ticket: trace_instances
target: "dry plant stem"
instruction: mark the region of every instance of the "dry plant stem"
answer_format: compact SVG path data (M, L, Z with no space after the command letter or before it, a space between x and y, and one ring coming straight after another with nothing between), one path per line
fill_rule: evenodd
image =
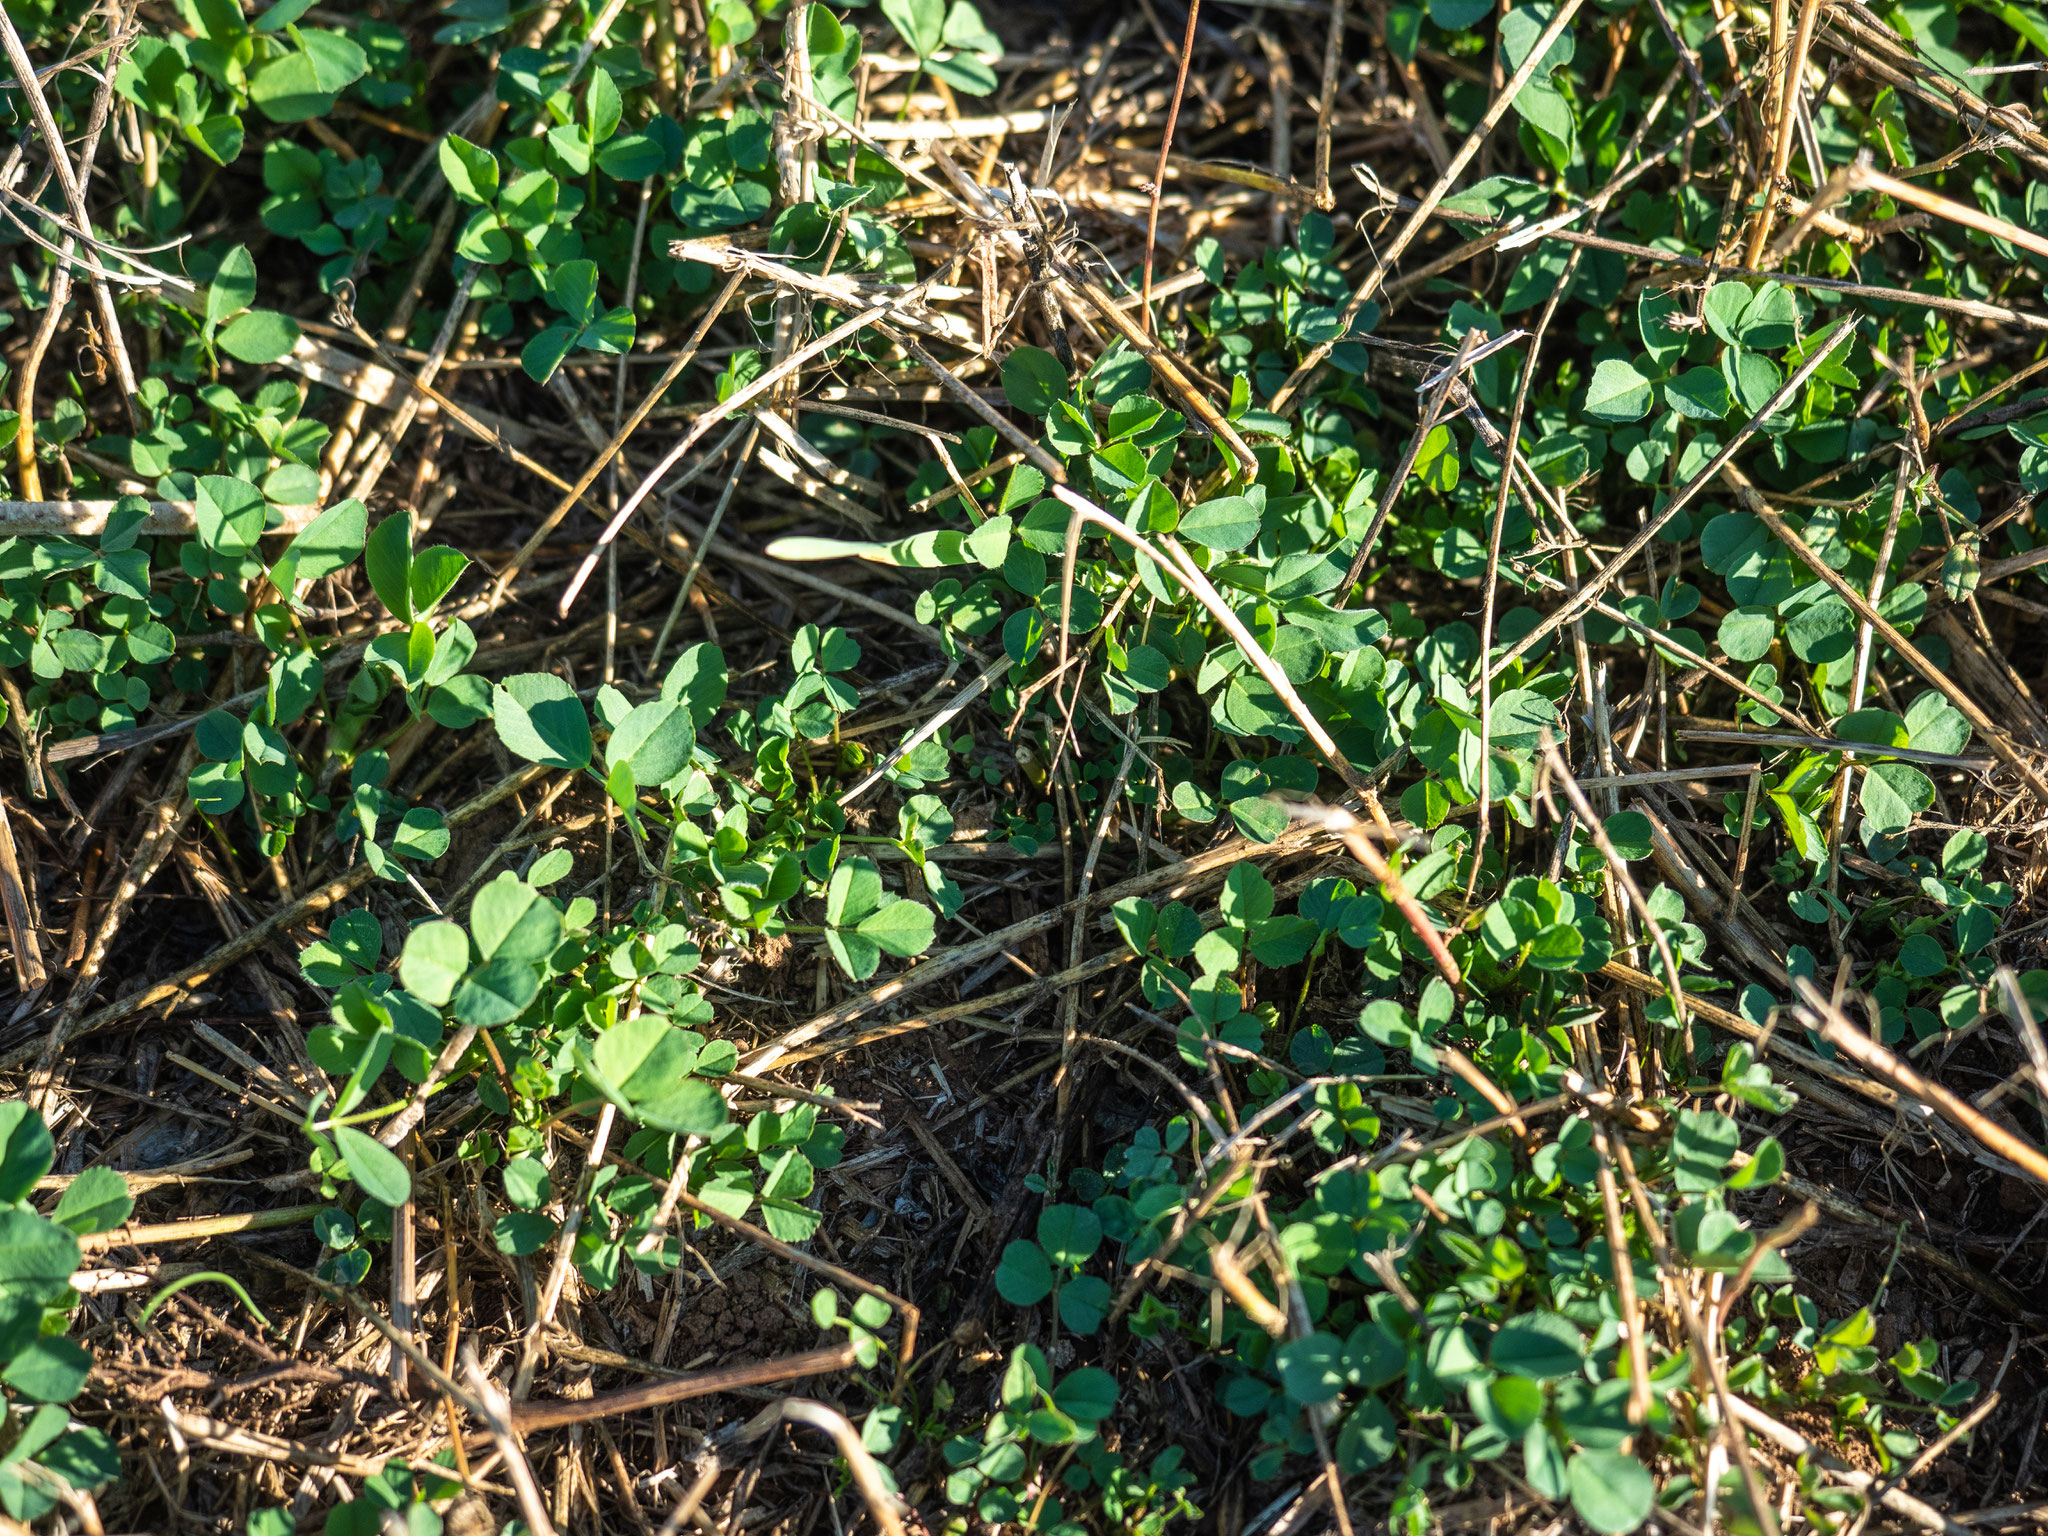
M742 1057L742 1066L757 1073L813 1041L884 1006L913 989L971 969L1066 920L1070 913L1064 904L1013 923L968 944L959 945L826 1010ZM1328 835L1318 829L1287 833L1272 845L1258 845L1238 837L1181 862L1150 870L1090 895L1089 904L1104 908L1130 896L1148 896L1165 889L1176 900L1208 885L1212 877L1251 856L1276 859L1302 853Z
M1651 855L1661 874L1680 891L1689 906L1705 917L1732 956L1779 988L1787 984L1784 952L1768 925L1761 925L1770 938L1759 938L1749 925L1752 920L1761 924L1761 915L1745 897L1740 905L1745 921L1722 923L1718 910L1725 895L1726 881L1717 864L1683 845L1673 826L1664 820L1650 797L1656 793L1652 788L1637 804L1651 826ZM1716 878L1711 883L1700 870L1711 867Z
M1610 1161L1602 1159L1595 1175L1603 1202L1606 1232L1623 1318L1627 1325L1630 1362L1629 1424L1640 1425L1646 1421L1651 1405L1650 1371L1644 1315L1635 1284L1633 1261L1624 1226L1616 1182Z
M680 1498L658 1531L657 1536L676 1536L696 1516L722 1469L715 1456L709 1458L699 1470L689 1489Z
M462 1025L443 1048L428 1076L397 1116L377 1133L377 1141L388 1148L395 1148L424 1118L426 1107L436 1087L460 1062L481 1031L478 1025Z
M1127 780L1138 751L1136 739L1128 740L1112 785L1104 797L1075 892L1076 907L1069 934L1068 972L1079 972L1084 960L1086 898L1093 885L1095 871L1111 819L1117 812ZM1057 1117L1064 1125L1071 1103L1072 1079L1070 1068L1078 1033L1079 985L1067 987L1062 1014L1062 1056L1057 1078L1058 1086Z
M413 1335L417 1321L416 1226L413 1200L408 1198L392 1212L392 1231L390 1251L390 1308L392 1325L408 1338ZM409 1396L408 1362L403 1352L394 1349L387 1369L393 1398L402 1402ZM410 1170L410 1161L401 1151L400 1155Z
M1790 228L1773 240L1769 248L1758 260L1750 263L1753 268L1760 261L1778 265L1799 247L1808 232L1817 225L1827 226L1828 232L1844 238L1854 228L1830 217L1827 211L1853 193L1857 186L1854 169L1838 166L1827 182L1807 205Z
M1317 206L1314 188L1254 168L1225 161L1212 161L1171 154L1166 161L1166 171L1173 176L1185 176L1250 188L1302 208ZM1111 161L1132 164L1152 164L1152 158L1147 151L1111 145L1099 146L1100 152ZM1164 290L1155 288L1155 295Z
M1793 555L1826 583L1911 666L1940 691L1966 717L2002 760L2015 769L2031 791L2048 806L2048 782L1966 692L1944 671L1934 666L1858 589L1830 567L1817 554L1731 465L1726 467L1740 503L1760 519L1789 548Z
M881 417L875 423L925 435L933 442L936 459L947 472L950 484L911 503L905 508L906 519L919 517L944 501L959 495L965 505L979 509L979 500L971 494L973 487L999 475L1023 461L1024 454L1014 451L963 475L947 454L937 450L941 442L959 442L958 436L923 429L917 424ZM874 413L855 413L850 411L844 414L870 418ZM799 402L800 409L811 410L813 403Z
M47 983L48 977L41 955L40 920L33 907L23 876L4 794L0 794L0 904L4 912L18 984L24 994L33 993Z
M426 400L424 389L433 383L460 331L470 303L470 294L484 268L473 264L463 274L426 360L421 364L394 420L386 427L349 493L358 500L370 498Z
M274 1230L303 1222L310 1222L328 1206L315 1204L271 1208L247 1213L193 1219L160 1224L131 1225L81 1237L80 1251L88 1255L128 1246L137 1247L176 1244L259 1231Z
M30 728L31 715L17 683L8 668L0 665L0 699L4 699L8 726L22 757L25 779L30 798L38 800L48 798L48 787L44 772L45 753L38 741L38 733Z
M1275 181L1285 184L1291 177L1291 105L1293 90L1292 68L1287 49L1272 32L1261 30L1258 36L1266 57L1269 94L1269 114L1268 125L1272 171ZM1276 196L1269 205L1269 240L1275 248L1285 243L1287 200Z
M1967 1415L1923 1449L1897 1477L1896 1484L1902 1486L1936 1463L1956 1442L1972 1433L2002 1402L2001 1393L1994 1389L1975 1405Z
M749 1088L775 1099L784 1099L817 1107L841 1114L875 1130L884 1130L883 1123L868 1113L884 1108L879 1102L839 1099L798 1088L786 1083L743 1072L733 1071L727 1073L724 1080Z
M838 803L842 807L850 804L883 778L903 757L936 734L969 705L1009 672L1013 664L1005 653L997 657L987 668L892 750L868 775L839 796Z
M0 501L0 535L51 536L78 539L98 539L117 502L96 501ZM198 531L192 502L152 500L148 502L149 515L138 530L139 536L190 536ZM321 510L316 506L282 508L283 518L278 528L265 530L265 536L295 533L304 528Z
M2006 378L1964 401L1931 428L1933 435L1938 437L1946 434L1962 421L2016 386L2048 369L2048 356L2017 370Z
M946 391L1012 442L1052 484L1063 484L1067 477L1065 466L1029 437L929 353L914 339L886 325L877 328L902 346L932 373Z
M25 498L39 501L43 494L35 435L35 394L42 362L62 322L71 287L71 268L60 261L52 276L44 315L19 367L16 388L17 429L14 435L16 473ZM61 255L67 258L76 243L67 235Z
M1803 83L1803 77L1814 28L1825 0L1803 0L1797 31L1789 56L1784 58L1767 192L1785 181ZM1775 197L1767 194L1750 245L1746 265L1754 268L1769 244L1776 207ZM1782 0L1773 8L1774 38L1773 45L1774 63L1782 43Z
M625 422L561 498L496 579L492 591L493 604L500 602L513 580L647 418L669 388L694 359L712 325L716 323L744 279L744 269L733 272L683 347Z
M679 1162L676 1172L667 1180L662 1203L651 1225L651 1236L657 1243L662 1230L677 1208L687 1208L772 1253L860 1294L870 1295L892 1307L903 1320L903 1336L897 1359L906 1369L914 1356L921 1315L919 1307L891 1291L776 1238L758 1226L725 1213L689 1194L684 1187L688 1176L687 1162ZM636 1164L615 1153L605 1153L605 1159L621 1167L643 1173ZM564 1128L561 1134L573 1144L586 1145L584 1138ZM899 1373L897 1392L903 1378Z
M1745 794L1743 817L1735 860L1731 871L1724 921L1733 921L1741 902L1757 802L1761 786L1762 770L1760 763L1753 766Z
M1673 1278L1669 1294L1676 1299L1699 1371L1707 1377L1720 1410L1721 1429L1740 1472L1763 1536L1780 1536L1779 1522L1744 1438L1735 1425L1736 1403L1710 1337L1682 1282L1682 1270L1670 1248L1647 1192L1637 1175L1626 1139L1609 1136L1604 1127L1596 1128L1594 1144L1601 1162L1617 1166L1629 1190L1641 1227L1660 1271Z
M1133 960L1130 955L1109 953L1093 956L1076 971L1065 971L1035 978L995 993L980 995L915 1016L883 1023L845 1038L820 1045L789 1049L780 1059L788 1064L831 1057L898 1035L920 1031L960 1018L988 1017L1013 1004L1021 1003L1058 987L1076 984Z
M1914 303L1922 307L1997 323L2010 324L2033 330L2048 330L2048 315L1974 300L1956 298L1941 294L1915 294L1910 291L1773 269L1752 274L1756 277L1776 281L1788 286L1889 303ZM1726 268L1699 258L1662 252L1628 242L1559 228L1548 231L1543 238L1632 256L1661 265L1705 272L1721 271Z
M802 1398L786 1398L757 1414L740 1433L743 1440L761 1439L780 1422L801 1423L826 1434L847 1463L870 1516L882 1536L906 1536L901 1516L902 1501L894 1494L872 1455L866 1449L860 1434L842 1413L822 1403Z
M1284 672L1256 640L1199 567L1170 535L1163 538L1164 556L1121 523L1064 485L1057 485L1053 493L1070 507L1062 588L1060 665L1065 666L1074 573L1080 529L1084 522L1103 528L1126 542L1188 588L1225 629L1258 672L1278 694L1324 758L1385 830L1389 830L1376 796L1303 701ZM1456 970L1453 964L1450 971L1455 985Z
M1861 2L1831 7L1829 21L1905 65L1922 84L1931 104L1953 117L1970 116L1993 121L2032 151L2048 151L2048 140L2022 109L1995 107L1924 60L1918 57ZM1946 101L1931 101L1932 94L1944 96Z
M1919 440L1909 433L1902 440L1902 460L1895 470L1894 495L1873 568L1866 600L1874 607L1882 599L1909 483L1918 476L1920 461ZM1829 842L1829 895L1839 901L1841 876L1840 852L1845 830L1855 762L1854 754L1845 753L1838 783L1832 833ZM1854 657L1849 709L1852 713L1862 708L1868 679L1875 631L1866 619L1859 626ZM1830 925L1835 931L1838 954L1841 946L1839 920L1830 915Z
M1940 1532L1947 1536L1969 1536L1970 1528L1956 1522L1899 1488L1881 1488L1873 1475L1845 1466L1801 1434L1738 1397L1732 1401L1733 1417L1792 1455L1811 1459L1842 1484L1874 1498L1886 1508L1925 1530Z
M1726 1325L1736 1304L1753 1279L1756 1271L1768 1254L1791 1244L1819 1221L1819 1205L1809 1201L1795 1214L1761 1237L1729 1283L1713 1311L1713 1326L1716 1336Z
M132 1015L172 1001L269 943L273 938L339 903L374 877L371 867L365 862L247 930L237 939L223 945L171 977L114 1002L51 1034L56 1048ZM447 815L450 828L461 827L550 770L534 764L508 777ZM0 1055L0 1070L10 1070L38 1056L45 1045L32 1041Z
M1422 445L1440 423L1447 398L1459 388L1468 357L1482 337L1478 327L1472 327L1462 336L1457 354L1438 386L1431 391L1418 414L1417 424L1360 539L1359 546L1337 588L1336 607L1346 606L1404 489Z
M913 633L935 641L937 632L910 615L866 593L810 573L801 567L753 553L722 539L717 542L721 559L774 581L804 587L881 616ZM692 544L677 528L681 528L702 541L703 529L680 512L670 512L670 526L665 531L666 541L693 555ZM679 571L687 571L687 562L656 546L650 538L646 545ZM735 427L735 437L742 428Z
M74 911L63 963L74 967L82 957L88 940L88 927L93 899L97 892L97 879L107 846L107 839L93 840L81 874L79 892Z
M1900 1091L1926 1104L1966 1133L2043 1185L2048 1185L2048 1155L1940 1085L1928 1079L1848 1021L1840 1009L1805 977L1794 977L1794 986L1803 1004L1804 1022L1834 1047Z
M1072 267L1062 269L1063 280L1077 292L1144 357L1156 375L1196 419L1226 446L1247 479L1258 474L1258 460L1239 432L1191 378L1169 349L1146 333L1100 286Z
M1576 250L1548 300L1531 335L1528 353L1521 370L1504 438L1510 453L1520 458L1519 441L1528 395L1544 340L1564 292L1571 287L1579 256ZM1479 654L1483 658L1491 652L1496 614L1499 565L1512 475L1501 473L1489 530ZM1475 854L1466 892L1468 901L1476 889L1490 828L1491 752L1481 752L1477 826L1474 840ZM1492 677L1483 670L1480 679L1480 741L1491 741ZM1629 153L1633 153L1654 117L1654 107L1635 132ZM1596 219L1618 179L1612 179L1594 204ZM1658 108L1670 92L1670 78L1657 99Z
M1211 1268L1219 1285L1256 1325L1277 1341L1286 1333L1288 1325L1286 1315L1259 1291L1239 1263L1234 1249L1225 1242L1210 1251Z
M110 103L119 60L110 56L103 61L102 82L80 159L79 171L74 172L60 129L44 95L31 60L11 18L0 12L0 41L24 95L79 235L90 240L92 225L80 173L89 177ZM107 280L96 271L90 276L100 322L131 427L139 423L134 403L136 381ZM21 437L32 444L31 413L25 405L21 411ZM52 290L52 313L61 307L62 300ZM117 51L126 40L117 36L110 46ZM74 243L67 237L65 247L69 251Z
M1613 879L1622 887L1650 935L1659 956L1675 1018L1675 1027L1683 1032L1688 1022L1688 1009L1675 958L1659 923L1651 916L1645 896L1612 843L1601 820L1587 800L1546 727L1542 747L1548 768L1564 791L1581 824L1598 847Z
M726 483L682 580L679 584L668 615L657 637L647 665L649 676L657 671L675 624L695 587L698 577L759 441L761 429L758 419L750 425L731 474Z
M1331 146L1336 100L1343 60L1342 44L1347 12L1347 0L1333 0L1325 48L1323 72L1318 107L1315 164L1315 206L1325 214L1334 210L1335 202L1330 183Z
M423 369L419 375L409 373L371 334L361 327L351 312L337 306L336 316L379 357L389 364L395 376L418 395L434 403L456 423L486 445L506 455L516 465L558 489L570 490L569 482L524 452L504 434L433 387ZM592 511L601 515L603 510L591 497L583 496ZM515 563L500 580L507 583L520 567ZM485 605L486 612L496 607L496 587L491 602ZM562 383L565 376L557 374L553 383Z
M1654 631L1640 620L1604 600L1595 599L1591 610L1633 631L1647 642L1662 647L1682 658L1687 666L1698 668L1749 700L1807 728L1804 718L1790 704L1766 698L1741 678L1703 655L1661 633ZM1568 582L1548 575L1517 559L1516 564L1523 574L1545 589L1570 595L1579 590ZM1691 736L1692 732L1680 732L1681 739ZM1637 777L1632 782L1656 782ZM1571 626L1576 635L1581 627L1575 623Z
M639 1504L632 1477L616 1440L607 1426L600 1422L593 1426L600 1442L604 1447L610 1466L616 1491L636 1529L644 1536L652 1536L653 1528Z
M2034 1019L2032 1006L2027 1002L2015 972L2008 966L2000 966L1994 976L2007 1000L2012 1021L2028 1057L2028 1064L2037 1086L2044 1096L2048 1096L2048 1040L2044 1040L2038 1021ZM1980 1105L1988 1101L1980 1096Z
M523 1401L529 1393L540 1350L542 1333L552 1322L568 1277L574 1244L586 1208L590 1185L603 1160L609 1137L616 1120L616 1107L608 1102L602 1108L577 1185L556 1238L554 1258L539 1308L528 1324L521 1343L520 1357L511 1393L514 1402Z
M855 1364L855 1348L850 1342L778 1359L745 1363L692 1373L583 1398L514 1402L510 1409L512 1426L523 1434L587 1422L612 1415L643 1412L651 1408L713 1395L844 1370Z
M1158 216L1164 181L1197 33L1200 0L1189 0L1187 21L1177 66L1176 80L1150 191L1142 274L1140 303L1143 327L1148 334L1154 331L1151 309Z
M727 399L707 407L681 438L629 494L599 536L596 544L579 564L558 605L558 614L566 615L604 550L617 536L627 520L673 467L714 425L771 391L808 363L918 296L915 287L862 310L791 354L781 363L765 370L754 382L736 391Z
M1681 61L1698 98L1701 102L1717 102L1705 79L1699 55L1682 36L1676 27L1663 0L1651 0L1651 7L1668 42ZM1732 144L1735 136L1725 120L1727 105L1735 99L1732 88L1729 97L1711 117L1711 122L1724 142Z
M1626 545L1606 564L1595 570L1568 601L1535 626L1486 672L1489 678L1497 676L1511 663L1592 607L1600 592L1629 569L1666 524L1715 479L1770 415L1796 396L1810 378L1856 330L1853 320L1839 320L1824 342L1702 468L1673 494L1666 504L1646 520Z
M1522 459L1519 441L1529 393L1549 328L1564 294L1572 287L1581 253L1574 248L1533 329L1503 439L1517 467ZM1483 659L1492 650L1498 592L1498 579L1508 497L1517 476L1504 472L1500 477L1489 529L1479 653ZM1667 102L1679 76L1675 65L1632 135L1618 170L1589 204L1591 215L1597 221L1628 174L1626 170ZM1474 856L1466 890L1468 902L1476 889L1491 825L1491 751L1480 753ZM1480 682L1480 741L1491 742L1492 698L1491 676L1482 671ZM1590 666L1581 677L1582 691L1592 697Z
M1374 266L1341 311L1338 338L1349 334L1351 323L1385 280L1389 271L1419 234L1436 207L1452 189L1482 145L1507 112L1513 100L1533 76L1552 45L1574 18L1583 0L1564 0L1513 77L1490 105L1486 113L1386 249L1376 256ZM1284 414L1334 347L1335 339L1316 344L1284 383L1271 402L1272 411Z
M1373 844L1372 831L1341 807L1289 802L1290 817L1315 825L1338 836L1349 854L1370 873L1428 951L1439 974L1455 990L1462 985L1462 974L1430 917ZM1505 1114L1513 1111L1512 1101L1496 1101L1496 1108ZM1491 1098L1500 1093L1494 1088Z
M1858 166L1851 173L1859 189L1874 191L1948 221L2006 241L2037 256L2048 256L2048 239L1974 207L1941 196L1913 183L1896 179L1870 168Z
M512 1404L500 1386L484 1373L467 1341L462 1345L462 1362L471 1392L482 1410L480 1418L502 1458L514 1487L522 1516L534 1536L555 1536L555 1527L549 1516L547 1505L511 1421Z
M181 1441L281 1465L296 1465L314 1469L301 1486L309 1499L336 1474L367 1479L379 1475L385 1459L352 1454L243 1428L196 1413L181 1412L167 1395L155 1401L156 1412ZM354 1427L352 1413L341 1429ZM322 1438L331 1441L339 1436L331 1434Z
M1496 617L1499 564L1504 535L1505 517L1512 477L1504 471L1500 477L1489 529L1479 653L1483 660L1491 651ZM1519 455L1519 441L1528 394L1545 336L1563 292L1571 286L1576 254L1547 301L1531 337L1528 354L1521 371L1504 438L1511 451ZM1466 892L1468 901L1475 890L1490 829L1491 751L1481 753L1477 827L1474 840L1475 854ZM1482 670L1480 681L1480 741L1491 742L1492 695L1491 676Z
M131 903L154 876L196 809L185 789L185 780L196 758L196 746L189 742L170 779L177 788L158 803L125 872L107 901L98 928L77 973L77 978L52 1026L37 1073L45 1074L100 981L100 969Z

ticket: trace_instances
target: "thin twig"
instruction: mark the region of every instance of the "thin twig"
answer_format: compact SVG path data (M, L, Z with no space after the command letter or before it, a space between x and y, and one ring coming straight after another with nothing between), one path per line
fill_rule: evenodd
M1340 339L1348 335L1353 321L1382 285L1393 266L1417 236L1435 208L1449 192L1525 86L1547 58L1550 47L1573 21L1583 0L1563 0L1522 63L1387 248L1376 255L1374 265L1340 313L1334 337L1316 344L1274 395L1270 409L1284 414Z
M1200 0L1189 0L1186 27L1177 64L1176 79L1150 190L1142 273L1140 303L1142 325L1148 334L1155 332L1151 311L1155 251L1159 210L1165 175L1188 75L1197 29Z

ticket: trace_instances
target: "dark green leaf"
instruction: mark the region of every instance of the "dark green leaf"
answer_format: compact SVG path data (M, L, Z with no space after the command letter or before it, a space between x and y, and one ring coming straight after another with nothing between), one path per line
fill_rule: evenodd
M507 957L491 960L462 980L453 998L451 1010L456 1019L464 1024L492 1027L516 1020L533 1001L539 990L539 975L534 963Z
M1604 820L1604 829L1610 842L1622 859L1633 861L1649 857L1652 846L1652 828L1648 818L1640 812L1624 811L1608 817Z
M1054 1204L1046 1207L1039 1216L1036 1232L1039 1244L1051 1262L1069 1268L1077 1268L1093 1255L1101 1240L1103 1227L1094 1212L1086 1207L1068 1204Z
M917 902L899 899L885 903L860 921L857 928L858 935L890 955L906 958L920 954L929 948L935 937L934 917L930 909Z
M1033 1242L1017 1239L1006 1246L995 1276L996 1290L1008 1301L1017 1306L1031 1306L1044 1299L1053 1289L1052 1271L1043 1251Z
M412 617L427 616L453 586L470 563L468 557L447 546L431 546L412 557L407 579Z
M1580 1330L1555 1312L1536 1310L1509 1319L1494 1336L1489 1352L1489 1361L1496 1369L1515 1376L1541 1381L1574 1375L1584 1366L1587 1344Z
M688 765L696 741L691 714L683 704L667 698L658 698L634 707L613 733L606 747L606 763L614 767L622 763L629 765L636 785L649 786L664 784Z
M246 246L237 245L222 259L206 294L205 318L209 324L216 326L250 306L256 293L256 270L254 260Z
M37 1182L49 1171L54 1153L54 1141L41 1116L24 1100L0 1101L0 1204L11 1205L27 1198Z
M352 497L324 510L294 538L274 574L281 589L287 589L293 580L314 580L346 568L364 549L367 510L362 502Z
M470 962L469 938L458 925L447 920L421 924L408 935L399 964L400 979L408 992L437 1008L448 1003Z
M1567 1468L1572 1509L1598 1536L1626 1536L1649 1518L1655 1499L1655 1486L1649 1474L1634 1457L1612 1450L1580 1450L1573 1453Z
M1686 417L1703 420L1717 420L1725 415L1733 403L1726 380L1713 368L1698 367L1667 381L1664 386L1667 401L1673 410Z
M265 501L258 487L235 476L205 475L198 479L194 501L196 522L201 542L209 549L227 555L241 555L254 549L264 527Z
M1231 495L1201 503L1183 513L1179 525L1179 533L1194 542L1213 549L1234 550L1245 548L1257 538L1260 528L1260 513L1245 496Z
M1368 1397L1347 1418L1339 1435L1335 1449L1340 1468L1348 1475L1357 1475L1389 1462L1400 1448L1398 1427L1387 1405L1377 1397Z
M580 769L589 765L593 751L589 718L581 701L565 681L549 673L536 673L511 676L492 690L492 712L497 731L507 750L531 762L564 769Z
M402 510L381 521L368 538L364 554L365 571L376 594L393 616L409 625L415 618L408 585L411 565L410 513Z
M1092 1425L1108 1417L1114 1410L1118 1392L1115 1380L1108 1372L1096 1367L1083 1367L1066 1373L1053 1388L1053 1400L1060 1410L1082 1424Z
M92 1365L92 1356L75 1342L61 1337L43 1336L34 1340L12 1358L0 1374L0 1381L31 1400L56 1403L69 1402L83 1389Z
M1648 413L1651 403L1650 381L1629 362L1619 359L1609 359L1598 363L1586 393L1584 413L1589 420L1613 423L1624 423L1638 420Z
M23 1296L40 1305L78 1269L80 1252L76 1235L28 1210L0 1210L0 1296Z
M353 1181L374 1198L395 1209L411 1197L411 1177L403 1162L394 1154L365 1133L350 1126L336 1126L332 1132Z
M289 316L270 310L250 310L236 318L221 330L216 339L219 350L240 361L254 365L273 363L292 353L302 334L298 323Z
M1001 375L1005 394L1011 405L1033 416L1044 417L1067 395L1069 383L1065 370L1051 353L1033 346L1019 346L1002 362Z
M66 1188L51 1216L56 1223L79 1235L111 1230L126 1221L133 1210L134 1202L123 1176L111 1168L100 1166L85 1170Z

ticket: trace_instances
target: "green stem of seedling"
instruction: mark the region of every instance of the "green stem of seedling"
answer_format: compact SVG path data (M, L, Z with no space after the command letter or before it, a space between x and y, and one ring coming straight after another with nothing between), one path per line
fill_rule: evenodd
M1300 1016L1305 1006L1321 949L1320 945L1308 957L1299 994L1289 1022L1290 1044L1292 1036L1299 1027Z
M678 819L636 798L636 810L638 814L665 829L673 827ZM609 788L605 776L601 774L593 767L586 767L584 771L589 778L609 795Z
M157 1310L176 1293L190 1286L205 1282L219 1283L232 1291L263 1331L274 1331L274 1326L237 1280L231 1275L216 1271L204 1271L178 1279L157 1292L143 1310L138 1320L138 1327L146 1327Z
M402 1101L378 1107L361 1110L327 1120L311 1123L310 1128L322 1131L359 1124L387 1117L404 1109L406 1104ZM429 1090L430 1095L441 1091L445 1086L445 1082L431 1086Z

